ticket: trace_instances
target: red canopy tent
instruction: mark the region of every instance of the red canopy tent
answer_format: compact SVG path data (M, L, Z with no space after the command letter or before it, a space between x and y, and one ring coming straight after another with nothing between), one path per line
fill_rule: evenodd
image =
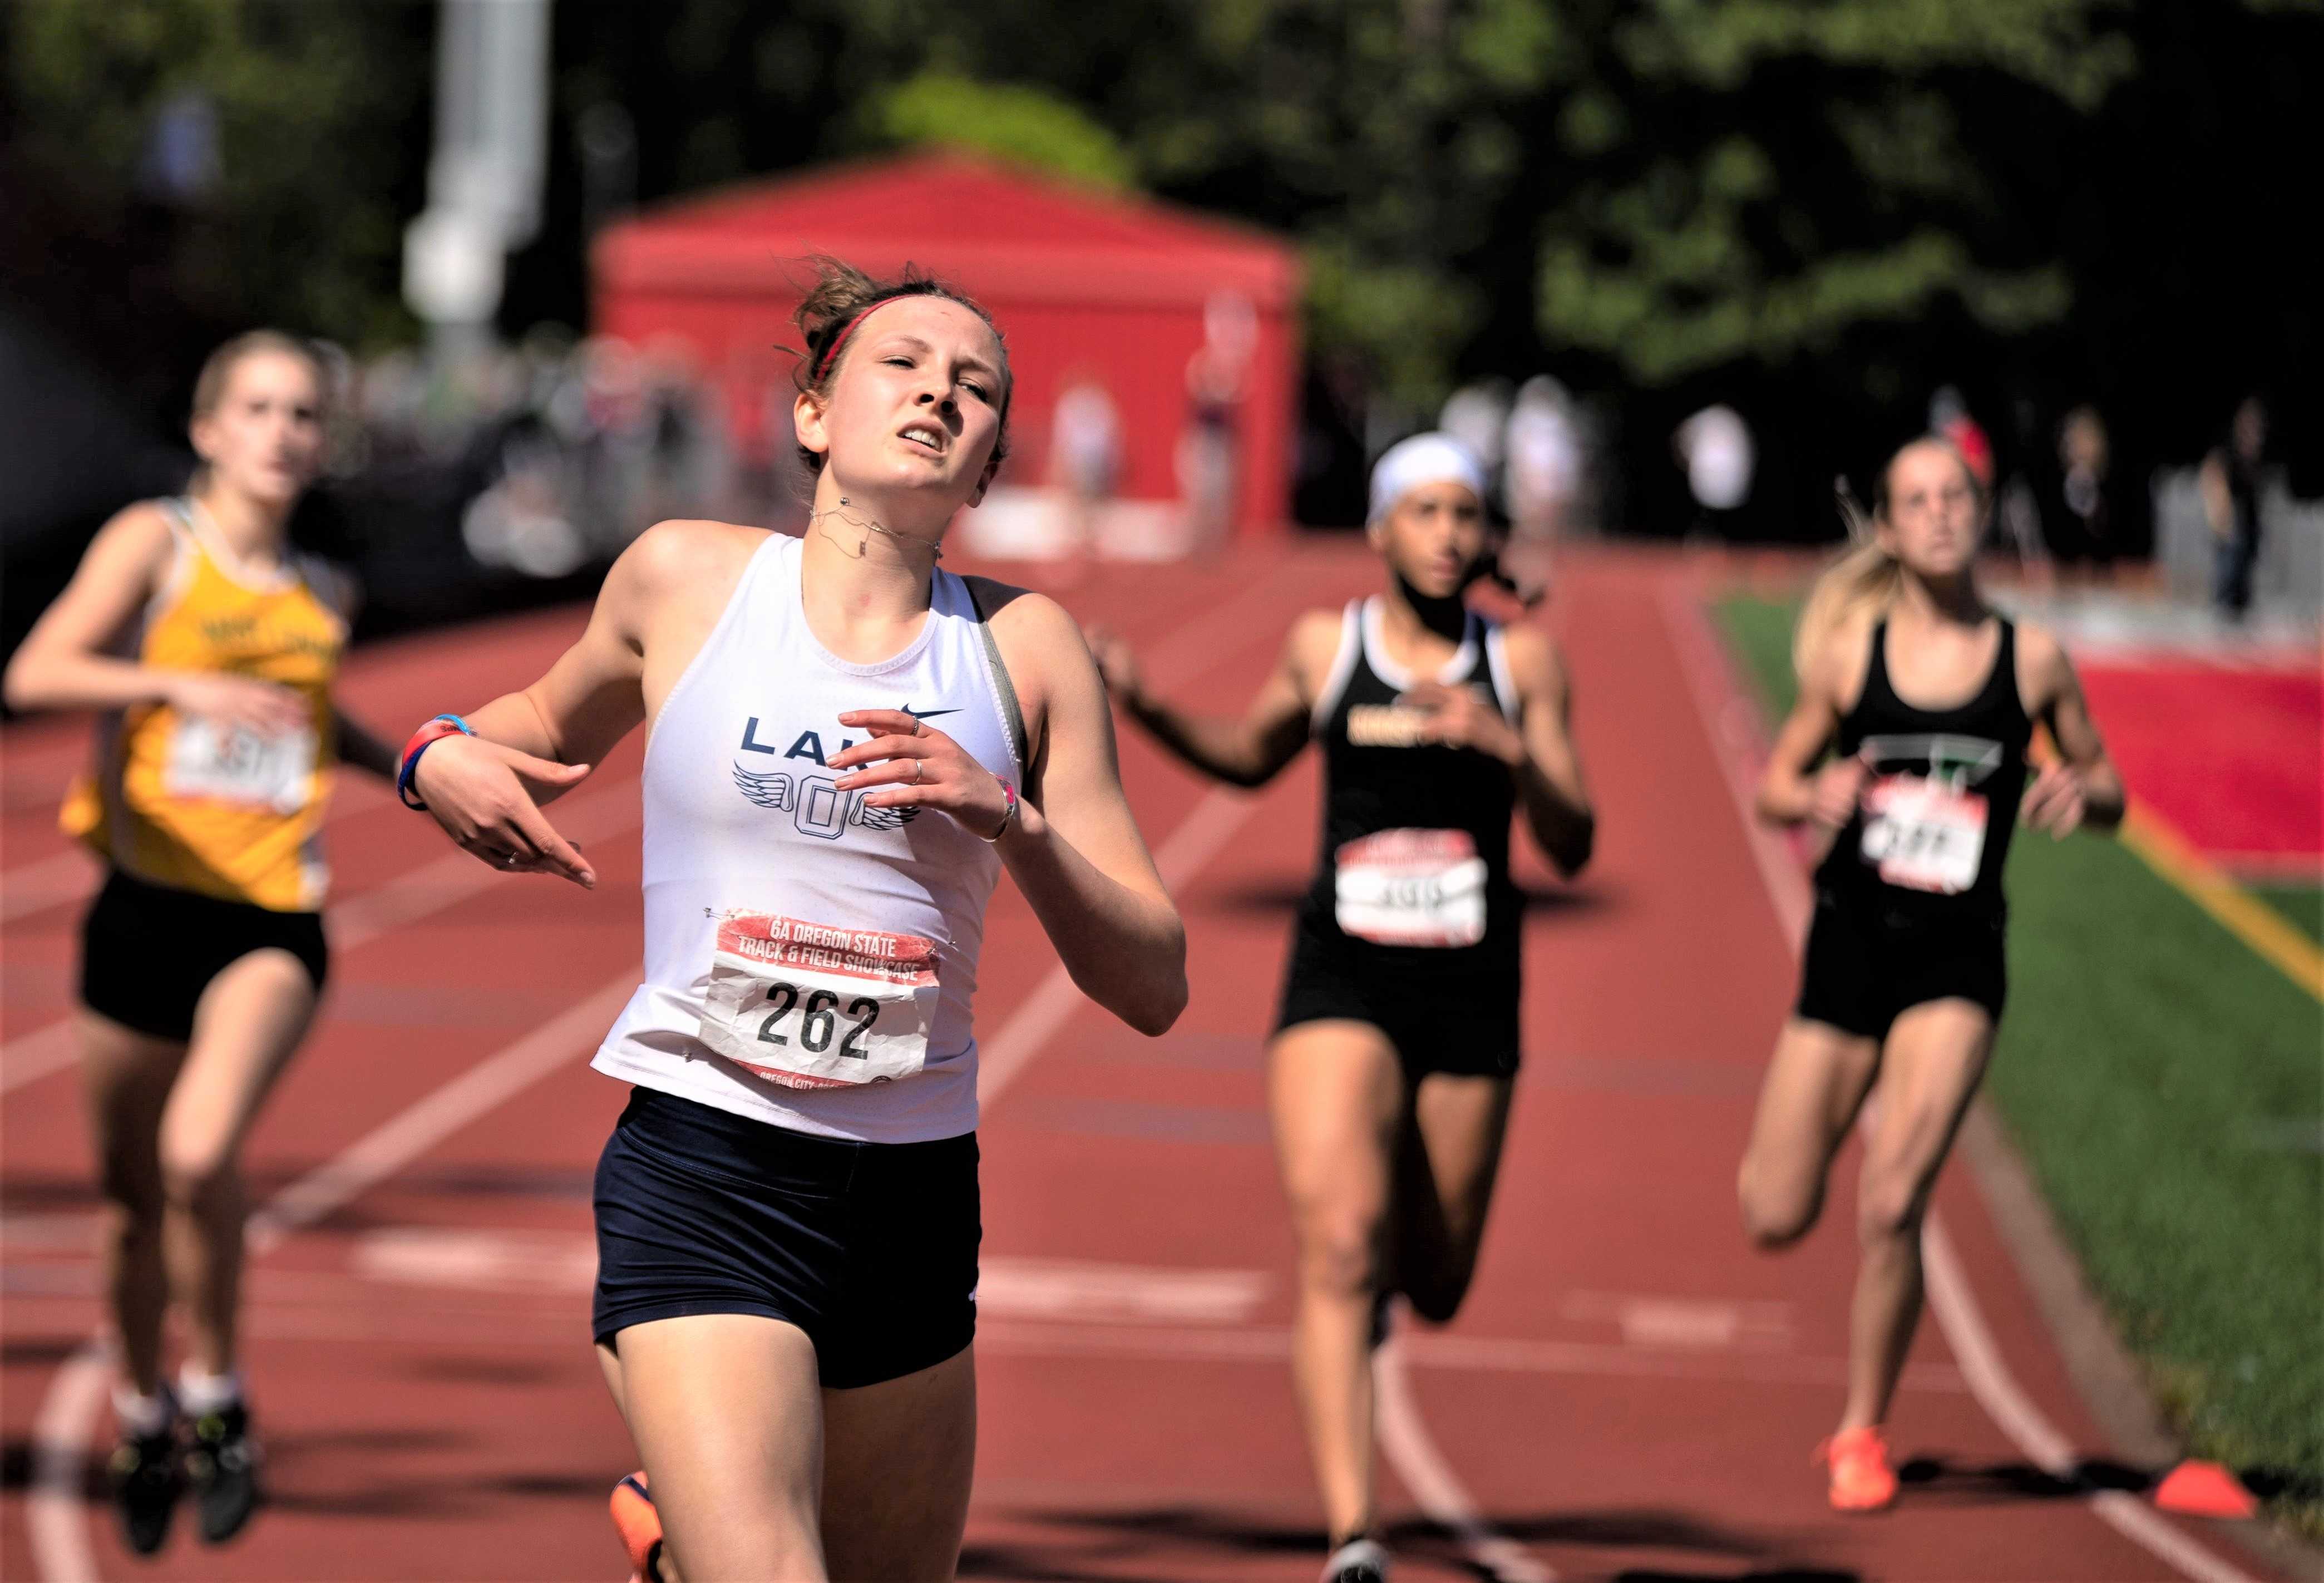
M947 152L832 168L804 177L741 186L647 212L608 227L594 246L595 328L634 343L671 336L686 344L712 378L728 381L739 428L756 425L746 387L765 384L769 348L798 345L789 317L799 298L807 254L829 253L877 274L912 263L964 288L986 306L1005 332L1018 383L1010 420L1016 455L1002 481L1038 482L1054 395L1072 373L1094 373L1120 410L1125 456L1119 492L1128 500L1165 501L1179 496L1175 452L1189 419L1188 364L1205 341L1205 308L1226 293L1256 312L1257 336L1240 402L1237 520L1243 532L1272 530L1289 520L1300 262L1290 246L1259 232L1148 200L1117 197Z

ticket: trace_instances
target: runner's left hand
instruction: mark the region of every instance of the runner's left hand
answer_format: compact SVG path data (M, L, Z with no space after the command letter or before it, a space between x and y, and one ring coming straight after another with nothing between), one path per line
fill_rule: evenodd
M950 736L902 710L875 709L844 712L836 717L844 727L870 730L875 735L833 756L828 768L848 771L835 783L843 792L872 787L867 805L886 807L927 807L945 813L975 834L985 836L1000 828L1008 806L1000 781Z
M1422 681L1404 692L1399 702L1424 712L1428 717L1424 729L1424 739L1453 747L1467 748L1488 754L1513 767L1525 759L1524 741L1500 712L1474 687L1449 686L1436 681Z
M2027 827L2048 832L2054 839L2061 839L2081 824L2086 808L2084 786L2080 773L2070 765L2055 762L2040 771L2021 802L2021 820Z

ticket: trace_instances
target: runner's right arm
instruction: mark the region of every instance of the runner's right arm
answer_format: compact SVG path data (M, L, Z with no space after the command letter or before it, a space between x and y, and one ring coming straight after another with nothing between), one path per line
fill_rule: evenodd
M1814 657L1803 677L1794 706L1775 736L1757 794L1757 811L1765 821L1789 826L1810 821L1832 831L1844 826L1854 813L1867 774L1867 766L1858 759L1836 759L1816 768L1837 733L1842 713L1840 704L1841 657L1864 648L1852 627L1835 632Z
M1342 618L1337 612L1309 612L1295 622L1277 665L1241 718L1198 715L1160 701L1146 691L1130 648L1120 638L1101 629L1090 633L1091 644L1110 693L1130 716L1170 753L1205 775L1244 788L1263 786L1293 760L1309 740L1314 679L1328 665L1338 640Z
M37 621L8 664L5 679L5 700L14 709L117 709L144 704L167 704L180 712L264 733L290 729L305 722L305 705L292 690L266 682L213 671L168 670L105 651L127 629L166 577L175 548L168 521L160 509L145 502L121 511L96 535L68 586Z
M715 563L732 556L718 535L693 531L695 524L664 522L639 537L609 570L583 636L533 685L489 702L465 717L475 737L448 736L429 746L414 773L413 788L453 841L494 867L556 874L594 888L595 870L549 824L540 808L586 778L594 764L644 718L643 676L647 630L670 590L715 575ZM514 865L502 864L494 853L521 853Z

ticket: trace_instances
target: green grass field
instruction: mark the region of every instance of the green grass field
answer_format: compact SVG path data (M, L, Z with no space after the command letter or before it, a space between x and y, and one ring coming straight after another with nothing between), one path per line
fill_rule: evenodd
M2114 841L2084 834L2059 842L2020 833L2009 861L2011 991L1987 1088L2125 1339L2142 1360L2156 1396L2198 1454L2283 1475L2292 1487L2275 1510L2312 1536L2324 1533L2324 1008ZM1715 612L1773 720L1793 695L1788 651L1792 604L1738 596ZM2297 893L2271 899L2316 933Z

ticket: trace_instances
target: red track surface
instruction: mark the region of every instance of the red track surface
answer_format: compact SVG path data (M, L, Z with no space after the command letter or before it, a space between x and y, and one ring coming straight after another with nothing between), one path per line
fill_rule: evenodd
M1895 1417L1899 1450L1932 1464L1890 1517L1842 1523L1825 1511L1807 1453L1836 1413L1852 1250L1848 1161L1821 1233L1779 1261L1746 1252L1730 1184L1759 1070L1790 993L1793 967L1664 608L1676 562L1604 556L1572 566L1559 603L1605 835L1586 884L1542 893L1528 919L1527 1062L1481 1278L1457 1325L1402 1340L1425 1432L1487 1521L1560 1578L2147 1578L2178 1575L2070 1499L2042 1495L1930 1326ZM88 1151L71 1077L15 1078L23 1038L67 1010L74 906L21 915L5 932L5 1392L0 1574L31 1579L83 1542L103 1577L614 1578L621 1574L602 1499L631 1456L586 1348L588 1173L623 1092L584 1064L605 1017L572 1009L633 972L639 947L634 834L591 842L605 884L596 895L452 867L394 894L421 918L399 924L366 892L441 856L432 828L368 793L333 829L341 902L373 936L340 953L327 1018L250 1146L259 1202L560 1016L570 1032L518 1092L442 1132L408 1131L415 1156L324 1180L345 1201L259 1257L251 1285L252 1375L268 1439L275 1505L229 1552L203 1552L185 1532L157 1564L132 1563L76 1486L97 1487L94 1444L45 1501L41 1556L28 1535L36 1418L69 1418L59 1371L94 1327ZM999 1091L983 1123L987 1228L979 1481L964 1575L1009 1578L1300 1579L1314 1575L1315 1511L1284 1369L1289 1250L1267 1145L1259 1068L1291 904L1314 853L1314 767L1251 800L1207 790L1128 738L1124 774L1189 917L1194 1002L1169 1036L1147 1042L1048 988L1055 960L1013 890L996 897L978 1017ZM1212 567L1109 572L1070 600L1131 633L1166 687L1237 707L1269 662L1293 611L1367 590L1375 572L1351 546L1312 546ZM530 677L578 622L571 612L366 650L353 666L347 693L383 729ZM1972 1190L1955 1172L1939 1199L2002 1356L2040 1410L2078 1445L2101 1450ZM0 869L59 872L49 820L74 734L40 724L8 732ZM1474 1576L1453 1539L1415 1518L1397 1529L1408 1579ZM634 743L602 771L609 784L635 775ZM1391 1515L1413 1519L1415 1502L1390 1471Z
M2312 667L2303 670L2255 670L2183 662L2137 666L2098 665L2084 667L2085 689L2127 781L2140 797L2153 804L2197 848L2233 867L2315 876L2324 861L2324 787L2319 787L2318 766L2324 761L2324 673Z

